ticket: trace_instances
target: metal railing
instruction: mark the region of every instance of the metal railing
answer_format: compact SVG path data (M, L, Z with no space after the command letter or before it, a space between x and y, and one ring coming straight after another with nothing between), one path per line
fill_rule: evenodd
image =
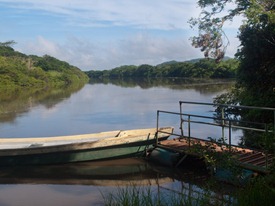
M228 120L228 118L224 118L225 114L225 108L232 108L241 109L245 109L252 110L250 109L259 110L264 110L273 112L273 131L275 134L275 108L263 107L248 106L234 105L225 104L209 103L198 102L184 101L179 101L180 111L180 113L183 113L182 105L185 104L201 105L205 105L214 107L218 107L222 109L221 113L221 117L220 120L225 121L223 120ZM259 123L261 124L265 124L267 127L267 123ZM246 129L244 128L239 128L242 129ZM250 123L252 123L251 121ZM255 123L254 121L253 123ZM257 122L256 124L258 124Z
M179 129L180 129L179 133L174 132L170 135L176 136L182 138L186 138L189 142L189 148L190 146L190 139L200 139L206 141L211 141L204 138L192 137L191 124L200 124L214 126L222 128L222 132L221 137L225 140L225 128L229 129L228 130L228 143L224 142L223 143L228 146L231 151L231 146L236 146L240 147L240 145L236 145L232 144L232 129L238 129L266 133L264 134L273 133L273 146L275 139L275 108L260 107L248 106L239 106L223 104L206 103L198 102L180 101L180 112L175 112L159 110L157 112L157 131L159 130L160 120L160 114L166 114L175 115L179 117L180 122ZM234 119L225 116L225 108L251 109L262 110L266 110L274 113L274 117L273 130L268 130L268 123L262 122L256 122L242 121L240 118ZM217 107L221 108L221 116L215 115L217 116L209 116L193 114L183 113L182 105L184 104L205 105L210 106ZM187 123L187 127L185 124L186 131L187 129L187 134L184 134L184 124ZM267 150L263 149L265 153L267 157ZM240 126L242 125L251 125L249 126Z

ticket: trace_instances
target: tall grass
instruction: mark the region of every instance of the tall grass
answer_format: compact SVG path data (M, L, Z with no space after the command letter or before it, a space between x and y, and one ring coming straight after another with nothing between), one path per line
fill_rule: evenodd
M158 187L158 189L154 190L150 187L142 187L134 185L130 185L123 187L119 187L115 193L109 193L106 195L102 194L104 201L104 205L109 206L183 206L181 205L188 206L214 205L212 206L220 205L231 205L231 202L227 199L222 199L214 198L212 193L209 191L204 191L200 193L194 192L195 191L179 192L175 191Z
M274 170L275 166L271 167L271 173L262 176L260 175L250 180L248 184L241 186L235 186L233 191L226 191L227 195L222 195L223 193L220 189L222 190L220 182L211 178L205 182L203 188L186 186L183 185L175 191L175 190L167 188L161 185L151 186L138 186L130 183L128 186L118 186L116 191L113 193L102 193L105 206L206 206L226 206L224 205L233 206L270 206L275 205L275 174ZM217 193L213 192L213 187L215 191L220 191Z
M270 206L274 205L275 201L275 175L273 174L267 176L258 178L254 180L250 183L244 187L236 187L234 192L229 196L220 196L216 195L209 189L205 188L200 192L192 190L193 189L188 190L176 191L165 188L161 186L156 187L131 185L126 186L117 188L116 192L112 193L102 193L104 201L104 205L109 206L206 206L226 206L224 205L233 206L259 206L257 205L266 206Z
M252 182L248 185L245 187L238 190L237 194L238 206L248 206L246 205L253 206L259 206L257 205L266 206L271 206L275 204L275 175L273 174L270 175L266 177L261 177Z

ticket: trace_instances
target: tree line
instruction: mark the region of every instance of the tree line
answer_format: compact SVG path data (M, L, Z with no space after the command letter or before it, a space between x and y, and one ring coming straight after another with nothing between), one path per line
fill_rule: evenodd
M191 61L179 62L173 61L160 64L155 66L144 64L138 66L132 65L126 65L122 66L109 70L98 71L92 70L85 73L91 78L89 79L104 79L108 78L111 79L118 78L122 79L131 78L165 78L169 77L182 78L235 78L236 74L236 70L239 64L239 62L235 59L229 59L216 63L214 59L200 59L196 61Z
M48 55L41 57L33 55L27 55L16 51L10 46L16 42L10 41L8 42L0 43L0 87L1 91L15 91L19 89L28 88L49 88L67 86L73 84L83 84L89 81L87 75L78 68Z

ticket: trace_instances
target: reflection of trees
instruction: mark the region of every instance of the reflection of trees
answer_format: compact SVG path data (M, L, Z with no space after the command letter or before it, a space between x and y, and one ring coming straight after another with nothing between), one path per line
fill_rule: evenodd
M12 122L19 115L27 112L33 107L38 105L42 105L48 108L52 107L58 103L70 97L72 93L79 91L84 85L72 85L63 88L47 89L43 89L37 90L39 89L18 90L13 92L7 91L2 91L1 89L0 96L0 122Z
M90 84L111 84L122 87L136 87L138 86L143 89L148 89L154 87L165 87L173 90L192 89L193 89L203 94L211 93L219 91L221 91L228 88L228 85L233 85L234 81L235 80L229 79L231 80L225 79L207 79L175 78L135 78L137 79L130 78L124 79L120 78L110 79L106 78L102 80L94 79L90 79Z
M215 83L209 84L211 83L207 84L194 85L191 87L189 87L194 89L201 94L211 94L217 92L223 91L224 90L228 90L228 89L231 85L232 87L234 83L233 81L231 82L224 82L220 81Z

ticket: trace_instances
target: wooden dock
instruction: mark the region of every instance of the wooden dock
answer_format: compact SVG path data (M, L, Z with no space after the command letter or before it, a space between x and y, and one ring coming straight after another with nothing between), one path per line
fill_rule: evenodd
M183 157L187 155L203 158L202 151L215 152L230 152L237 165L245 169L248 169L258 173L262 173L266 174L270 172L269 169L275 160L274 154L266 154L262 151L234 146L230 147L206 140L204 140L193 138L176 138L174 139L170 139L163 141L159 142L156 146L157 147L172 151L179 153ZM177 164L180 164L181 159Z
M158 128L160 128L160 123L164 122L162 118L166 118L167 116L176 118L175 122L179 123L179 130L170 134L173 139L169 139L161 142L156 142L156 148L159 148L157 152L153 153L157 158L160 152L163 161L169 160L169 157L165 157L165 153L171 151L171 158L175 156L179 156L180 160L177 160L176 166L180 165L183 160L188 156L192 156L200 158L204 158L210 162L213 161L208 158L213 158L214 164L215 166L215 161L223 161L224 165L233 163L242 168L259 173L264 173L266 174L270 172L270 167L274 167L275 163L275 108L258 107L252 106L232 105L211 103L180 101L179 104L179 112L158 110L157 113L157 137L158 135ZM254 149L240 146L233 143L233 134L235 130L247 131L251 132L266 147L262 150ZM274 119L273 126L270 128L270 122L264 122L256 120L252 122L243 120L234 112L239 110L248 111L259 111L274 114ZM210 131L213 127L220 128L221 133L212 133L211 136L204 136L204 132L198 130L203 127L199 126L206 126ZM204 112L198 113L198 111L206 111L208 112ZM192 108L191 113L189 112L190 108ZM216 108L214 111L212 107ZM226 155L219 155L222 153Z

